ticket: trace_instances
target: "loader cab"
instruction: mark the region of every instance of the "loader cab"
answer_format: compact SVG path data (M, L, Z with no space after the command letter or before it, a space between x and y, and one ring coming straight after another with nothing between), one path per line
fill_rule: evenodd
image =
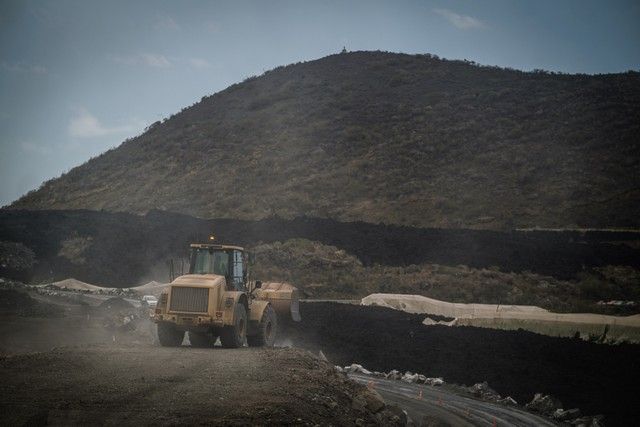
M203 244L192 244L191 248L189 274L213 274L220 275L225 277L228 288L240 291L246 291L248 279L248 257L243 248L234 246Z

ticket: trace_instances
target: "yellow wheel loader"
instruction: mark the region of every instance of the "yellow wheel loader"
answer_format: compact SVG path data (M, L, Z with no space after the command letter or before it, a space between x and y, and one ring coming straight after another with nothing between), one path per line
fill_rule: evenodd
M242 247L212 244L191 244L189 273L176 278L160 296L152 319L157 325L158 338L161 346L178 346L182 344L185 332L189 332L189 339L193 347L212 347L219 336L224 348L235 348L243 346L246 342L250 346L273 346L281 324L290 321L300 321L298 289L287 283L253 281L250 272L250 256Z

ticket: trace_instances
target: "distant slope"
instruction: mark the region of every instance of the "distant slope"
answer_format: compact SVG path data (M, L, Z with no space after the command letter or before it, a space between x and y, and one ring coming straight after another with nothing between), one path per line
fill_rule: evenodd
M15 202L11 208L42 209L101 209L142 213L155 208L204 217L259 219L275 214L288 218L301 215L418 226L505 229L517 227L640 227L640 74L634 73L595 76L530 73L474 65L461 61L445 61L430 56L369 52L334 55L314 61L281 67L205 98L162 123L155 123L147 132L49 182Z
M218 242L236 244L247 247L300 238L336 247L357 258L365 267L434 264L453 266L465 265L475 269L498 268L503 272L532 272L564 279L573 279L590 270L608 266L628 266L640 271L640 232L501 232L481 230L465 230L425 229L363 223L342 223L327 219L299 218L292 220L273 218L256 221L221 219L205 220L154 210L143 216L130 214L89 211L34 211L0 210L0 242L21 242L22 251L14 253L10 244L0 244L0 260L6 259L6 254L30 260L21 270L31 274L21 279L50 282L71 277L93 284L111 286L128 286L154 280L166 282L169 270L167 261L188 258L188 243L206 241L211 233L215 233ZM319 267L334 286L342 287L348 282L362 282L364 275L355 271L351 278L331 279L340 270L334 265L324 266L301 264L296 260L311 262L313 252L294 246L292 251L281 252L278 246L261 246L266 262L280 272L301 273L315 282L314 270ZM386 290L397 292L400 281L393 279L365 284L374 292L380 292L378 285L392 286ZM0 263L0 277L14 277L15 269ZM450 284L452 293L467 281L460 275L456 282ZM640 281L628 273L626 287L632 288ZM593 291L609 295L611 290L595 283ZM435 298L450 299L443 294L430 294ZM306 281L305 276L297 276L296 280Z

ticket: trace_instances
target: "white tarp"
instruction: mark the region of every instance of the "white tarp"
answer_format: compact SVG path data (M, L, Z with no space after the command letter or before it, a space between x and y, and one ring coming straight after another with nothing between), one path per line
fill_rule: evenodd
M396 309L411 313L430 314L448 317L456 319L450 324L460 326L464 325L502 329L523 329L551 336L573 336L577 334L584 338L605 336L605 340L610 341L627 340L633 342L640 342L640 315L628 316L615 316L585 313L554 313L539 307L530 306L480 304L466 304L445 302L417 295L389 294L372 294L362 299L361 305L374 305ZM425 324L430 325L436 323L431 319L425 319Z

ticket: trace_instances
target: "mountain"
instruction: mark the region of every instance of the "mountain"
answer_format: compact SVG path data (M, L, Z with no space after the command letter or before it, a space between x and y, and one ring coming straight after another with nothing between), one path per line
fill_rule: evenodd
M428 227L507 229L523 227L591 227L640 228L640 74L572 75L520 71L440 59L431 55L411 55L377 52L356 52L333 55L309 62L280 67L227 88L148 128L142 135L129 140L18 199L10 208L33 209L91 209L143 213L155 208L208 218L260 219L276 215L285 218L305 216Z

